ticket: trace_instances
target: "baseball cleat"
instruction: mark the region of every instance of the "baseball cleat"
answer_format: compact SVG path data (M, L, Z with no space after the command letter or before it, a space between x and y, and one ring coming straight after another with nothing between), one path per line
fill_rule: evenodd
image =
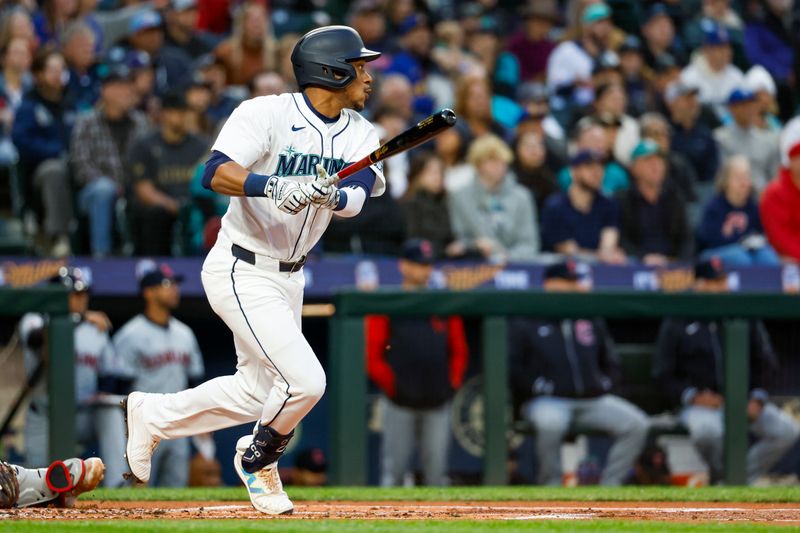
M55 501L56 507L73 507L79 495L94 490L104 478L105 466L100 458L93 457L85 460L75 458L64 461L57 461L48 468L46 476L46 483L51 490L59 494Z
M247 489L251 502L255 509L266 514L277 515L292 514L294 509L291 501L284 490L278 473L277 462L272 463L252 474L245 471L242 466L242 457L247 450L253 438L250 434L238 439L234 461L234 468Z
M127 439L125 457L131 472L123 475L124 479L132 479L137 482L144 484L149 481L151 470L151 458L160 441L158 437L153 436L147 429L142 419L143 404L145 394L140 392L132 392L121 403L125 418L125 432Z

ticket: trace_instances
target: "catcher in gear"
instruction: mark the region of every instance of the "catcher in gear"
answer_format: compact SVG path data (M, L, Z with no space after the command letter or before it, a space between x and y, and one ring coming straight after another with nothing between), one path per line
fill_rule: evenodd
M48 468L30 469L0 461L0 508L6 509L27 507L41 505L51 505L62 508L74 507L76 499L80 494L94 490L104 477L105 467L101 459L94 457L86 460L75 458L53 462Z

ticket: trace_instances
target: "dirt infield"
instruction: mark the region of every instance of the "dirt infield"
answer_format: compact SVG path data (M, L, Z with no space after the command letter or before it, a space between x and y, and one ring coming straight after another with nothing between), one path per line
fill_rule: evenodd
M340 502L297 502L294 515L276 518L283 520L335 519L462 520L592 520L596 519L645 520L688 522L743 522L800 525L800 506L793 504L712 503L604 502ZM0 511L0 519L42 520L145 519L180 520L203 519L265 519L263 515L253 509L248 502L110 502L82 502L74 509L41 508Z

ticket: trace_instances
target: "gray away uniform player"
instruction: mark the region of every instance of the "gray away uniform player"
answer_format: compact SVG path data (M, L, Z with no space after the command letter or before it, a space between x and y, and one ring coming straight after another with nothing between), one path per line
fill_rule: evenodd
M351 217L358 214L368 197L382 194L386 184L379 164L363 170L334 186L330 175L369 154L380 145L372 125L356 112L363 109L373 81L365 66L381 54L365 49L358 33L346 26L331 26L313 30L298 41L292 53L292 63L301 93L259 97L241 103L220 131L207 164L203 183L212 190L232 197L217 241L204 263L201 278L211 306L233 332L238 360L236 374L211 380L193 389L170 395L130 394L124 405L128 422L127 458L133 476L142 481L149 480L152 449L160 440L185 437L258 420L253 433L239 439L233 464L256 509L269 514L291 513L294 507L282 487L276 464L295 428L325 392L325 373L301 331L301 313L304 283L303 266L306 255L321 237L333 215Z

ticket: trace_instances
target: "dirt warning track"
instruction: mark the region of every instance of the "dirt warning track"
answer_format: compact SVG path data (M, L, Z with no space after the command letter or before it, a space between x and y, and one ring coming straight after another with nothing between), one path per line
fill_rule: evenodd
M367 520L371 519L392 520L595 520L599 519L698 522L734 522L771 523L778 525L800 525L800 505L788 503L771 503L767 504L739 503L577 502L356 502L349 501L333 502L296 501L294 514L290 516L269 517L255 511L248 502L216 502L88 501L80 503L73 509L38 508L0 511L0 519L39 520L93 520L112 519L135 520L159 519L165 520L220 519L272 519L287 520L304 519Z

